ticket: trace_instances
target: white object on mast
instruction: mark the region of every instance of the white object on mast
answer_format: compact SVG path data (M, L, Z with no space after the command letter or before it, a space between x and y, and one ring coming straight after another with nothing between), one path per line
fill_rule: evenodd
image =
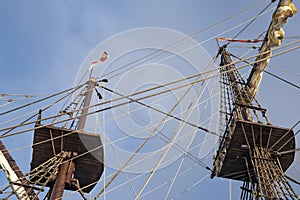
M11 166L10 165L3 152L1 150L0 153L0 165L1 169L5 172L7 178L11 186L13 191L18 198L18 199L23 200L30 200L30 198L27 193L26 189L22 186L13 184L13 183L17 183L21 184L21 182L18 176Z
M284 38L284 31L282 27L286 24L288 18L293 16L293 14L297 13L297 9L293 3L293 0L281 0L279 3L277 8L273 14L271 22L264 41L261 47L258 55L256 59L257 62L253 68L247 80L247 85L243 89L246 94L247 94L248 98L245 98L251 103L255 97L259 87L262 78L263 72L266 68L269 62L272 53L271 48L276 46L280 46Z

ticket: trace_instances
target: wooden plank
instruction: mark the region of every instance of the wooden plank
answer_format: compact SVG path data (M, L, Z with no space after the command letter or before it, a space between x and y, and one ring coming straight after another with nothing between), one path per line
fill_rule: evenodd
M33 145L33 152L31 166L31 170L53 157L54 154L52 144L54 144L54 148L57 153L61 152L61 146L63 146L63 151L70 151L78 153L79 157L75 159L75 165L74 178L78 179L81 187L84 187L94 182L99 180L102 174L104 169L103 158L104 155L103 148L100 136L97 134L88 133L80 131L76 131L52 126L37 125L37 129L35 130L33 143L38 145ZM92 186L85 188L82 192L90 192L94 186L93 184ZM50 130L51 130L53 138L57 138L51 142ZM66 187L66 189L71 190L77 190L73 187ZM64 136L62 141L60 137L63 134ZM93 151L91 152L86 154L87 151Z
M290 142L280 150L283 151L291 150L295 148L295 142L294 133L288 129L274 126L245 121L237 120L235 124L233 133L230 141L228 148L226 149L226 153L219 172L217 175L221 177L237 180L244 180L248 178L247 169L245 163L244 157L250 160L249 147L245 138L245 135L246 134L251 149L253 149L255 145L259 145L265 148L268 148L272 151L276 151L291 138ZM295 153L291 151L291 153L283 155L279 158L283 171L287 170L294 160ZM253 171L253 167L250 165L250 171ZM270 148L275 144L276 144L271 150ZM287 135L283 138L282 137L283 135ZM245 133L244 134L243 129L244 127Z

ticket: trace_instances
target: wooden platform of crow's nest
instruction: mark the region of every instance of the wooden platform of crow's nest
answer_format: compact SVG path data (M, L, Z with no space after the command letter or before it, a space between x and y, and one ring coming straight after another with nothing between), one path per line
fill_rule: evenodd
M226 150L222 152L218 152L219 154L223 154L223 161L219 162L214 161L220 167L214 166L217 171L216 175L220 177L237 180L241 180L243 181L248 179L248 173L246 163L244 158L250 161L250 156L248 143L252 150L254 146L266 148L270 150L270 152L275 152L277 151L282 152L295 149L295 141L294 134L293 130L285 128L277 127L272 125L268 125L262 124L246 121L237 120L233 127L231 139L228 143ZM279 160L281 164L283 171L287 170L294 160L295 152L291 152L286 154L279 156ZM249 161L249 171L253 174L253 167Z
M41 124L37 124L35 128L33 144L38 144L33 146L33 153L31 165L31 170L53 157L57 154L63 151L70 152L77 152L79 157L75 159L75 165L74 178L79 179L80 187L83 188L83 192L90 192L95 185L92 184L100 179L103 171L103 148L100 136L97 134L89 133L80 131L76 131L64 128L60 128L53 126L46 126ZM67 190L76 190L76 188L67 186L66 187Z

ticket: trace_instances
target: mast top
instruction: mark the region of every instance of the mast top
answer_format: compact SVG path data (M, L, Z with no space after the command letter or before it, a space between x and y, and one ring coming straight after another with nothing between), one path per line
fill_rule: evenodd
M281 0L272 16L272 20L270 24L263 43L256 59L256 62L247 80L247 84L244 88L244 92L248 94L250 102L254 99L258 90L262 77L264 71L269 63L272 52L271 49L276 46L280 46L284 38L285 34L283 27L286 23L288 19L297 13L297 9L293 3L293 0Z

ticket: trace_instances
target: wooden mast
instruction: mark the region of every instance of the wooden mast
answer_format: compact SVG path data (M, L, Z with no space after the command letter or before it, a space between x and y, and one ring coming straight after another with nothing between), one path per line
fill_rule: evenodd
M292 129L283 128L271 125L265 114L266 110L261 107L257 101L254 107L253 102L261 81L263 73L269 62L272 53L271 49L275 46L280 46L284 36L284 32L282 28L285 24L288 18L293 16L297 11L293 4L293 0L281 0L273 14L271 22L264 41L261 47L254 66L246 83L237 72L238 81L234 72L236 69L232 62L229 53L225 50L226 46L220 48L221 60L221 70L223 79L220 81L227 96L222 99L223 103L232 104L225 107L225 113L229 115L226 119L223 137L220 141L220 145L214 160L214 169L211 178L215 176L236 180L244 181L244 185L242 189L241 199L279 199L286 198L297 199L300 197L295 192L288 182L284 173L294 160L295 155L292 151L289 155L278 155L277 152L282 151L283 148L292 150L295 149L295 137ZM261 114L267 124L260 120L259 114ZM257 123L251 117L252 113L256 117Z
M238 73L234 73L236 69L231 60L228 52L222 47L220 53L222 57L221 62L223 78L220 82L226 85L221 87L226 89L225 93L231 95L222 99L222 103L234 105L232 108L224 105L227 109L221 112L231 115L226 120L226 128L223 136L220 142L220 145L214 160L214 167L211 178L215 176L242 181L249 187L241 189L251 196L257 198L269 199L287 197L298 198L298 196L288 182L285 177L284 173L293 162L295 154L294 152L280 156L275 152L282 151L291 150L295 149L295 139L293 130L271 125L265 114L265 109L261 108L258 103L258 107L248 103L247 94L243 93L241 89L245 83L241 81L241 77ZM265 118L264 121L260 121L259 113ZM253 117L258 121L254 122ZM277 189L281 188L282 192Z
M247 80L247 84L244 88L244 92L246 92L249 98L249 102L253 101L255 97L262 79L263 73L267 66L270 60L272 53L272 48L276 46L280 46L284 38L285 33L283 27L286 23L288 19L297 13L297 9L294 5L292 0L281 0L278 4L277 8L273 14L271 23L270 24L263 43L256 59L256 63L251 72Z
M65 183L70 184L74 169L75 169L75 164L72 158L70 161L67 161L62 164L54 185L51 193L50 200L61 199L62 199L63 194L65 187ZM84 103L80 119L79 120L77 130L83 131L85 126L86 121L90 103L91 101L93 91L96 81L94 78L90 78L88 82L88 88L84 101ZM68 159L72 157L77 155L77 152L69 152L69 154Z

